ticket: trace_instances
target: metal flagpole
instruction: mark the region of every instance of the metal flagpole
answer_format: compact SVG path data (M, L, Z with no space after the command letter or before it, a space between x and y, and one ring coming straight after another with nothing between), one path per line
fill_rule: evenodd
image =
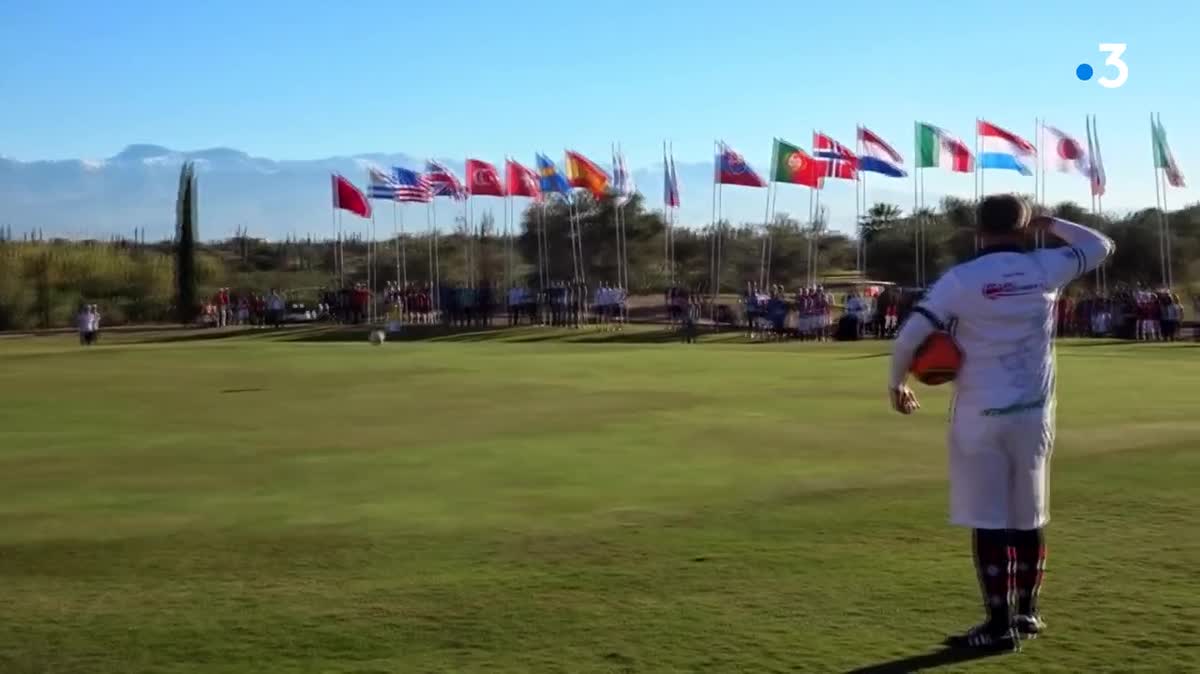
M771 284L772 274L773 248L773 235L769 234L767 240L766 263L766 284ZM777 211L776 208L778 192L778 185L776 185L771 196L770 207L770 217L768 220L768 231L773 224L774 218Z
M400 238L399 234L398 215L398 203L393 199L393 235L395 238L395 245L394 250L395 256L396 278L396 283L400 285L401 279Z
M717 236L717 195L720 163L721 159L719 141L714 141L714 169L712 189L712 210L710 240L710 276L709 280L710 290L710 296L715 292L713 288L716 276ZM715 308L711 310L715 319Z
M859 238L859 246L860 274L865 277L867 274L867 243L861 218L863 214L869 215L872 206L868 198L867 185L867 172L856 172L856 177L860 179L862 192L861 203L863 213L855 216L859 218L858 230Z
M863 186L860 181L860 175L861 171L855 170L855 186L856 212L855 229L857 238L856 253L856 271L858 271L861 277L863 273L863 265L862 261L863 251L863 231L862 220L863 200L864 196L862 192ZM862 152L861 129L861 124L856 124L856 152L861 158Z
M664 191L663 195L664 199L663 205L664 225L663 237L664 239L664 271L667 277L669 285L673 285L670 256L671 217L668 191L667 187L670 183L670 171L667 159L667 143L663 140L663 156L664 162L663 167L664 177L663 181Z
M1035 117L1034 151L1036 155L1033 170L1034 188L1035 186L1034 199L1034 206L1042 206L1042 199L1039 180L1042 171L1041 160L1042 158L1041 127L1039 118ZM1034 232L1034 244L1035 248L1041 248L1041 232Z
M1163 217L1165 236L1164 235L1166 258L1166 290L1170 291L1173 287L1173 231L1167 199L1167 195L1169 184L1164 170L1163 173L1163 182L1162 195ZM1159 114L1159 127L1161 130L1161 114Z
M981 140L978 131L980 118L977 116L975 127L975 168L976 190L976 200L977 204L982 198L984 193L983 179L984 180L983 170L980 160L980 146ZM974 248L976 253L978 253L980 242L977 232L974 237Z
M916 286L920 287L920 233L919 210L919 178L922 173L920 154L920 124L914 121L914 163L913 178L914 198L912 214L912 223L914 235L914 275Z
M1159 214L1160 275L1163 285L1167 283L1166 264L1165 226L1164 209L1162 195L1163 190L1160 183L1160 173L1158 157L1159 146L1158 141L1158 127L1153 113L1151 113L1153 156L1156 196L1156 204Z
M673 286L676 281L676 267L677 263L675 245L676 227L678 211L678 206L671 206L670 225L669 231L670 237L669 247L670 269L670 279ZM677 179L674 168L673 151L673 142L670 142L668 147L671 169L671 181L673 194L678 191Z
M340 260L338 254L337 244L340 240L338 223L337 218L337 213L338 209L336 199L332 202L331 211L331 227L334 235L332 243L334 243L333 248L333 256L334 274L340 278L341 274Z
M769 180L767 189L760 258L760 267L759 288L765 287L769 281L767 274L767 269L769 256L768 249L771 233L770 229L772 196L773 190L777 192L777 186L775 180L775 169L778 159L777 155L778 147L778 137L773 142L772 158L768 169L769 173Z
M613 207L613 222L616 239L616 285L620 287L622 276L621 236L619 218L619 209L618 202L620 195L614 194L612 203ZM616 173L617 163L615 144L610 144L610 151L614 168L614 178Z

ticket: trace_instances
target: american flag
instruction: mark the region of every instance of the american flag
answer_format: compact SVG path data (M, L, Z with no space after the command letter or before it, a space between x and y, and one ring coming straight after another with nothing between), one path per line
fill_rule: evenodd
M461 200L465 199L467 194L464 186L457 176L446 166L436 161L430 160L426 166L426 177L432 186L432 196L436 197L443 196Z
M826 177L855 180L857 168L857 156L845 146L834 140L826 134L814 132L813 141L814 156L826 160L827 170Z
M399 202L417 202L426 203L430 202L433 196L433 185L429 178L418 172L398 167L393 167L393 177L395 184L395 200Z

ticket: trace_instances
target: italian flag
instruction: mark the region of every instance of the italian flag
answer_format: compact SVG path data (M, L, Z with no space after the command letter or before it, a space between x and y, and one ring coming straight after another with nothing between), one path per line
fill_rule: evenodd
M1184 187L1185 183L1183 175L1167 143L1166 133L1161 124L1161 120L1155 120L1152 115L1152 135L1155 164L1156 168L1164 170L1169 184L1173 187Z
M961 141L940 128L926 123L916 122L916 168L925 168L934 167L945 168L955 172L972 172L974 168L974 159L968 147Z

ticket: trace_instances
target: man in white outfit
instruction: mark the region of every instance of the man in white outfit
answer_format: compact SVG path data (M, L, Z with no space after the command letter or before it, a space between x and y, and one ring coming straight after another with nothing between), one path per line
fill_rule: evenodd
M950 646L992 651L1019 650L1019 638L1033 638L1045 628L1036 604L1046 557L1042 530L1048 519L1048 468L1055 430L1055 307L1060 291L1072 280L1097 267L1115 250L1112 240L1095 230L1059 219L1030 216L1026 202L1010 194L984 198L978 209L978 233L982 246L979 257L949 269L917 305L897 336L891 367L889 393L894 409L908 415L920 407L906 381L915 350L938 328L951 331L965 356L957 377L949 433L950 507L952 524L972 528L974 556L988 619L965 633L946 639ZM1026 250L1026 231L1048 231L1067 245L1060 248ZM1010 578L1017 593L1015 611L1010 606Z

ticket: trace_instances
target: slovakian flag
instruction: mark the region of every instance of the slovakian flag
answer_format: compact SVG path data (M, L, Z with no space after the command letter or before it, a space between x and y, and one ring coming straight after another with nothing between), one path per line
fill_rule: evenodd
M490 163L474 159L466 159L466 186L468 194L475 196L493 196L502 197L506 195L496 167Z
M762 188L767 186L766 182L748 165L740 154L721 142L718 146L718 154L715 161L716 167L715 173L716 183Z
M1032 175L1029 164L1036 155L1036 148L1026 140L1002 128L980 119L977 124L977 132L980 138L979 169L1015 170L1024 175Z
M465 187L452 170L437 161L429 160L426 165L426 177L431 185L432 192L434 197L444 196L459 200L464 200L468 196Z
M674 163L673 156L668 160L666 153L664 148L664 204L668 207L680 207L680 196Z
M801 185L816 189L821 187L823 177L827 174L826 161L811 157L800 148L777 138L774 142L773 154L774 162L771 168L771 181Z
M629 203L636 193L636 187L632 176L627 167L623 154L620 150L615 150L613 156L613 190L616 196L618 205L623 206Z
M541 190L539 184L538 177L534 172L511 159L506 161L506 186L508 195L526 197L537 199L541 199Z
M366 196L348 180L339 174L332 174L332 195L334 208L349 211L364 218L371 217L371 207Z
M858 160L856 155L845 146L839 143L824 133L814 132L813 139L814 155L823 161L826 171L826 177L838 179L856 180L856 176Z
M864 127L859 126L858 131L858 144L859 148L858 167L860 171L879 173L891 177L903 177L907 175L902 166L904 160L898 152L878 135Z

